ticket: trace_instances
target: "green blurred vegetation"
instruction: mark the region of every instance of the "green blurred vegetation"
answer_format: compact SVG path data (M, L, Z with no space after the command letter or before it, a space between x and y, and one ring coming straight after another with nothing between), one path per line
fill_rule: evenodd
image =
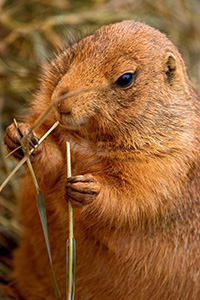
M11 123L13 118L24 114L24 109L38 85L38 76L41 71L41 64L53 56L66 40L73 39L74 36L87 33L102 25L126 19L130 19L142 21L164 32L178 47L186 63L193 85L197 92L200 92L200 28L199 24L200 16L200 0L194 0L83 0L1 0L0 5L0 125L0 177L2 182L14 167L15 163L13 159L5 159L6 149L2 144L5 128ZM0 196L0 250L4 251L4 261L0 260L0 273L7 273L11 266L8 253L17 241L19 229L16 221L13 215L16 209L16 200L19 189L16 176L3 191Z

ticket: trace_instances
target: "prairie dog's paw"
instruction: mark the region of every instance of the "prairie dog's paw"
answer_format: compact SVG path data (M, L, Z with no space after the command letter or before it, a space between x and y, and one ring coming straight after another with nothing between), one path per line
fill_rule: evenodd
M94 201L98 194L99 194L101 186L97 179L95 178L90 174L87 174L83 175L73 176L67 179L66 194L67 198L71 203L74 207L81 207L85 205L89 204Z
M30 129L31 128L29 124L25 123L18 123L16 127L16 124L12 123L11 125L7 127L5 136L4 137L4 142L7 146L8 152L11 152L17 148L19 148L19 149L13 152L13 156L18 159L21 159L24 155L21 145L23 136L27 135L29 133ZM38 139L32 131L27 137L29 145L29 149L34 148L38 143ZM37 154L41 151L41 145L35 149L31 156L35 156Z

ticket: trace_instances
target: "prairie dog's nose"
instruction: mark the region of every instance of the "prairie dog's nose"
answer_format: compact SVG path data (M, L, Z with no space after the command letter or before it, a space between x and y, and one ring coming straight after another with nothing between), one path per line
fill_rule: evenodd
M63 96L69 92L69 87L65 86L67 87L63 87L57 86L53 93L51 99L52 97L53 102L54 101Z
M58 86L54 91L53 95L52 96L52 100L54 101L60 99L58 98L62 98L58 101L57 106L57 110L60 112L58 113L70 114L73 103L74 102L72 98L66 98L66 100L64 96L69 92L69 87L65 86L65 87Z
M68 114L70 114L72 111L73 103L76 101L72 98L68 98L66 99L60 100L57 105L57 110L58 108L59 113Z

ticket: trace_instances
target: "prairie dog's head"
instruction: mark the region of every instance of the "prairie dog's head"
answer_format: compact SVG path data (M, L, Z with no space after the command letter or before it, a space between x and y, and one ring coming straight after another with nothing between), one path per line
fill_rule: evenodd
M167 39L165 35L154 29L138 22L125 21L103 27L98 30L92 35L86 37L78 43L67 49L54 60L48 71L46 84L48 85L49 98L53 101L67 92L79 91L81 92L69 98L65 98L56 104L54 112L61 125L70 130L83 131L87 132L87 138L96 143L104 145L109 143L111 148L116 147L127 149L141 149L151 147L164 148L169 143L178 139L186 126L189 129L192 110L191 90L183 61L175 46ZM188 135L183 138L188 139ZM190 111L190 117L187 116Z

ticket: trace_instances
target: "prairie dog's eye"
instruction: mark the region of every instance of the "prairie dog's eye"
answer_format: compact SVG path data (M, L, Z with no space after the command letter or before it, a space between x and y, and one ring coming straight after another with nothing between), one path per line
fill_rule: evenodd
M122 75L118 78L116 82L117 86L124 88L122 87L128 87L133 81L134 77L134 73L129 72L127 73L126 73Z

